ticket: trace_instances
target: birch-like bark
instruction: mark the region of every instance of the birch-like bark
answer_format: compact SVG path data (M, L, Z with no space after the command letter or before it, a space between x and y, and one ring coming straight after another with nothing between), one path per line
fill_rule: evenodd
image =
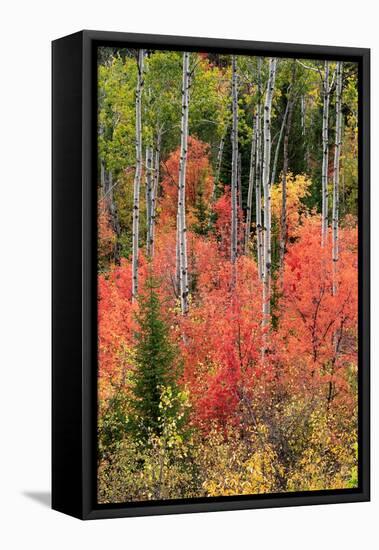
M216 198L220 177L222 162L223 154L225 139L225 134L221 137L218 149L217 159L216 164L216 171L214 179L212 194L211 199L212 204L213 204Z
M332 232L333 238L332 249L333 271L333 295L337 294L337 268L339 256L339 201L339 187L340 165L340 160L342 140L342 112L341 108L342 98L342 80L343 62L337 62L336 75L336 121L335 144L334 158L333 179L333 199L332 222Z
M157 201L158 197L158 193L160 172L160 157L161 135L158 131L155 153L154 158L153 183L151 202L151 213L150 236L150 249L151 257L154 256L155 234L156 208Z
M135 301L138 293L138 264L139 242L139 205L140 189L142 170L142 124L141 109L143 82L144 49L138 50L137 73L136 100L136 165L134 181L133 204L133 217L132 240L132 300Z
M257 138L256 123L256 114L253 119L252 139L251 148L250 160L249 173L249 181L247 201L246 210L246 217L245 238L244 249L246 255L248 252L248 248L250 239L251 231L252 205L252 200L255 181L256 161Z
M116 232L117 227L116 214L116 210L114 202L113 193L113 175L112 171L108 171L107 186L106 203L109 215L112 228Z
M231 134L232 148L232 162L231 185L231 262L232 266L231 287L234 288L236 281L236 264L238 249L238 209L237 205L238 187L238 104L238 90L237 63L236 56L232 56L232 130Z
M238 206L241 210L243 206L242 199L242 170L241 153L239 153L238 156L238 177L237 181L238 189Z
M282 273L284 263L284 258L287 240L287 236L288 232L287 227L287 189L286 184L288 169L288 152L289 136L292 122L293 104L293 99L290 97L288 104L289 106L286 127L283 144L283 159L282 182L282 199L281 212L280 235L280 242L279 246L280 250L280 268Z
M189 289L188 284L188 269L186 223L186 214L185 210L186 206L186 173L187 153L188 131L189 92L190 81L189 58L189 53L184 51L183 56L182 100L181 131L181 143L179 173L178 204L178 217L177 226L178 224L179 254L179 279L181 310L183 315L187 314L189 305L188 300Z
M104 197L105 197L106 189L105 190L106 185L105 180L106 176L105 171L105 165L103 160L101 160L100 167L100 180L101 196Z
M271 180L271 184L272 186L275 182L277 166L278 161L279 151L283 135L284 129L285 128L287 119L290 101L291 100L288 100L286 106L285 113L284 113L282 122L279 135L278 140L276 147L273 164L272 169Z
M262 304L262 325L264 329L269 323L270 310L271 278L271 192L270 169L271 143L271 112L276 73L277 58L270 58L269 67L269 77L267 87L264 110L264 143L263 160L262 181L264 197L264 237L263 242L264 246L263 255L263 281ZM263 357L266 350L265 341L262 350Z
M146 184L145 182L146 200L146 249L147 257L150 258L151 256L152 234L152 220L153 208L152 204L153 198L153 172L152 174L153 166L153 154L152 147L148 146L146 149L145 178Z
M180 271L181 273L180 258L180 233L179 226L180 222L179 217L179 211L178 209L177 216L176 241L175 253L176 255L176 261L175 265L176 267L175 288L175 292L178 298L179 297L180 297L181 286Z
M100 198L103 198L105 195L105 163L103 158L101 158L100 161ZM99 126L98 139L98 148L99 146L99 140L104 134L104 128L102 124Z
M104 200L104 206L107 213L110 224L115 234L116 238L114 247L113 251L114 261L118 265L120 258L119 249L120 225L118 216L117 207L114 199L113 188L114 188L113 177L112 171L107 172L104 167L104 170L101 176L103 180L103 188L104 192L103 196Z
M256 125L257 137L256 162L256 183L255 187L256 199L256 225L257 247L257 258L259 278L263 281L263 238L262 215L261 185L262 179L262 100L262 82L261 78L262 58L258 57L258 92L257 115Z
M305 99L303 94L301 97L301 123L302 135L304 138L305 134Z
M329 144L328 140L329 126L329 101L330 97L329 78L329 61L325 60L325 67L323 83L323 113L322 136L322 146L323 150L322 167L322 213L321 236L321 246L324 246L327 240L328 226L328 152Z

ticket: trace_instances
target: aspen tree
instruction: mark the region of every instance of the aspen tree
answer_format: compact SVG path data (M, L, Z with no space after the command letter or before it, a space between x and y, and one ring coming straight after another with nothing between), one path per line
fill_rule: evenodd
M179 282L181 310L183 315L188 312L188 296L189 292L188 279L187 237L186 218L186 214L185 210L186 206L186 175L188 132L189 91L190 84L189 53L184 51L183 56L182 98L181 131L181 141L179 171L178 205L177 228L177 234L178 242L177 251L179 267Z
M100 167L100 180L101 196L104 197L106 192L105 189L105 176L106 178L105 169L105 165L103 160L101 160Z
M103 196L104 200L104 205L108 214L109 218L110 224L114 232L116 237L113 254L115 263L119 263L119 246L118 239L120 236L120 226L117 209L116 203L114 197L113 190L114 186L113 179L113 175L112 171L107 172L103 166L101 177L103 178L103 188L104 192Z
M329 61L325 60L325 67L323 83L323 113L322 136L322 149L323 153L322 164L322 213L321 236L321 244L323 247L327 239L328 221L328 150L329 144L328 140L329 126L329 101L330 97L329 76Z
M138 264L139 242L139 203L140 189L142 170L142 123L141 110L143 83L144 49L138 50L137 71L136 100L135 104L136 124L136 164L134 181L133 204L133 218L132 241L132 300L135 301L138 293Z
M160 170L160 155L161 137L161 133L158 131L155 152L153 163L154 163L153 174L153 182L151 202L151 213L150 236L150 249L151 257L155 256L154 255L155 233L156 207L158 195L159 182Z
M238 177L237 181L238 191L238 206L241 210L243 206L242 197L242 170L241 153L239 153L238 156Z
M280 235L280 242L279 246L280 250L280 268L283 269L284 263L284 258L287 239L287 185L286 187L288 168L288 151L289 135L291 127L293 109L294 103L292 98L290 98L288 104L289 106L286 127L283 144L283 159L282 182L282 199L281 212Z
M256 153L256 181L255 185L256 205L256 224L257 246L257 258L259 278L263 280L263 238L261 192L262 170L262 107L261 103L262 95L262 83L261 78L262 62L262 58L258 57L258 99L256 121L257 142Z
M271 184L272 186L275 182L277 166L278 161L279 151L283 135L284 129L285 128L287 119L290 102L290 100L288 100L286 106L286 108L284 113L280 130L275 152L272 170L271 179Z
M261 326L266 327L269 321L270 311L271 270L271 192L270 169L271 141L271 116L272 102L275 82L277 58L270 58L269 65L269 75L266 94L264 110L264 139L263 162L262 179L264 198L264 208L263 263L263 281L262 304L263 321ZM265 346L263 346L263 355L265 351Z
M212 195L211 200L212 203L214 203L219 183L221 170L223 154L225 139L225 134L223 134L220 140L220 141L218 149L216 165L216 171L214 179Z
M305 98L303 94L301 97L301 126L303 138L305 135Z
M246 209L246 216L245 239L245 254L249 253L248 252L248 247L250 238L251 228L252 207L252 203L253 193L255 181L256 159L257 138L256 123L256 114L253 118L252 140L251 147L250 159L249 176L249 181L247 202Z
M336 103L335 110L336 120L335 143L333 177L333 199L332 222L332 236L333 240L332 245L333 275L333 295L335 295L337 291L337 283L336 279L337 265L339 257L338 228L339 230L339 188L340 166L340 160L342 140L342 112L341 108L342 98L342 82L343 62L337 62L336 75Z
M232 130L231 134L232 148L231 200L231 253L232 273L231 286L234 287L236 282L236 264L238 249L238 209L237 205L238 185L238 87L237 64L236 56L232 56Z
M296 76L296 63L294 60L292 67L292 75L291 84L289 90L289 95L286 108L285 130L283 144L283 158L282 181L282 193L280 225L279 250L279 261L281 273L281 277L283 275L284 258L287 240L287 177L289 160L288 157L288 153L289 137L291 128L293 111L295 100L295 89L294 91ZM301 113L303 108L301 105ZM302 102L304 98L302 97Z
M152 214L153 188L152 165L153 160L152 157L153 154L151 145L146 148L145 178L146 180L146 229L147 227L146 236L146 252L148 257L151 257L152 233Z

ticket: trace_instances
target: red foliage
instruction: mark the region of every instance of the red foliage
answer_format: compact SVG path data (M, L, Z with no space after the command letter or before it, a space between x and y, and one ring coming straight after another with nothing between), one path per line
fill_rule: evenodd
M201 193L204 203L208 203L212 192L213 182L213 178L209 158L209 145L189 135L188 142L187 164L186 171L186 200L187 222L189 226L193 221L193 212ZM179 168L180 156L180 147L170 154L168 159L163 165L164 171L162 185L163 195L160 201L159 210L161 219L161 223L174 225L176 222Z
M333 296L333 273L331 243L331 234L328 243L323 249L320 244L320 222L318 217L308 217L299 231L299 239L288 250L284 275L283 292L279 308L279 328L275 335L275 361L285 366L289 375L296 380L298 388L305 387L310 389L333 382L337 393L344 392L347 382L346 369L357 362L357 321L358 307L357 234L356 229L340 229L340 257L337 265L336 282L337 291Z
M239 423L242 400L254 396L263 401L271 390L293 395L325 391L325 395L332 392L334 398L349 401L349 370L357 364L357 232L353 221L340 230L340 256L334 276L332 263L331 238L323 249L320 244L320 218L316 215L304 215L296 233L295 241L288 244L283 275L278 274L275 285L279 298L274 310L278 325L267 331L268 355L262 361L262 285L258 276L255 258L241 255L237 262L237 280L235 289L231 290L230 239L231 204L229 187L215 203L215 232L204 236L187 231L190 296L190 311L185 317L181 315L176 292L176 259L175 255L177 194L176 182L179 168L179 149L168 158L163 184L163 196L160 200L153 262L149 267L141 248L139 263L139 285L142 290L149 268L159 284L158 292L169 321L172 339L177 341L184 361L183 384L188 388L192 406L192 422L207 430L216 420L221 426L228 422ZM111 386L123 380L126 370L131 368L135 307L131 300L131 263L124 259L119 266L114 266L105 274L99 276L99 371L101 392L105 395ZM190 137L187 174L187 212L189 219L194 211L200 185L205 199L209 199L213 184L208 154L208 145ZM108 234L106 219L100 216L99 223L101 242L105 241ZM239 238L241 245L244 233L241 211L239 217ZM333 277L338 291L333 293Z
M213 209L217 217L215 225L217 239L218 239L221 252L227 257L230 257L231 237L231 196L230 187L226 186L223 194L215 203ZM243 212L241 208L238 209L238 249L241 254L243 247L244 229L245 225L243 221Z
M111 255L113 251L116 240L115 234L111 226L108 214L103 200L101 200L98 209L98 258L100 262L106 261Z

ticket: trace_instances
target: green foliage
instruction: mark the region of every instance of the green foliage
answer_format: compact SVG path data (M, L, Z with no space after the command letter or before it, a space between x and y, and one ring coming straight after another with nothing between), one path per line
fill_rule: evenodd
M122 443L128 424L128 400L125 392L118 391L111 397L103 408L99 416L98 431L98 457L100 461L108 460L118 452Z
M178 419L182 425L184 418L178 416L181 403L180 392L177 383L180 372L180 362L178 348L171 342L169 327L163 316L158 295L155 289L156 283L152 278L148 278L144 293L139 298L139 310L136 317L138 327L135 336L135 368L132 375L131 383L131 412L129 422L129 428L137 440L147 441L151 434L160 436L164 430L165 423L169 422L169 419Z
M130 159L130 164L134 164L135 154L134 148L135 134L135 107L134 107L137 72L136 62L134 58L128 57L124 59L120 56L116 56L107 65L100 65L98 70L99 110L99 155L104 161L107 170L112 170L116 177L125 166L125 159Z
M195 223L192 224L192 230L196 233L203 236L207 235L210 229L210 225L209 210L208 206L204 198L204 185L200 185L197 194L194 211L194 215L196 219Z
M178 498L189 496L196 496L196 473L190 453L189 432L185 426L188 422L187 415L189 407L188 397L186 392L174 390L170 387L160 388L160 398L158 406L159 414L159 435L149 428L143 441L135 438L135 434L130 431L130 425L123 433L123 437L119 442L117 447L113 446L113 455L106 460L101 460L99 467L99 478L98 497L100 502L124 502L130 500L140 500ZM122 421L126 420L124 415Z
M238 258L238 291L243 302L241 308L251 323L237 338L230 328L235 322L234 312L222 295L230 296L229 275L225 258L219 254L224 245L229 259L230 197L218 211L209 201L212 169L195 179L187 161L187 213L190 314L179 317L175 292L176 193L170 211L162 206L177 183L179 168L182 68L182 52L146 51L142 103L142 147L160 145L160 182L158 189L155 250L145 288L146 264L141 252L139 303L132 303L130 292L131 265L128 260L114 269L115 247L127 259L131 257L133 196L133 182L135 171L135 91L137 79L136 51L127 49L102 48L99 55L98 87L99 157L114 179L113 195L121 230L116 233L104 208L98 212L98 268L103 278L101 360L102 382L99 386L98 443L98 498L101 503L343 488L358 486L357 410L354 399L357 394L357 366L352 355L334 371L329 359L309 359L293 325L282 328L294 313L286 313L304 281L303 262L316 249L305 240L300 262L285 262L283 274L279 268L279 251L283 141L279 148L276 180L271 189L271 242L272 258L270 347L266 364L260 364L261 290L252 256ZM322 124L322 61L279 59L272 109L271 130L272 143L271 166L288 98L293 94L294 106L289 138L286 211L288 235L287 250L302 239L298 229L305 226L305 218L316 224L321 207ZM224 186L231 183L231 78L230 55L190 53L191 82L189 112L189 140L197 138L209 147L214 176L220 137L225 139L217 199L223 196ZM355 227L358 195L358 102L357 65L345 62L342 101L343 123L340 188L340 228ZM241 156L242 206L246 209L253 121L258 101L258 57L238 56L239 152ZM335 110L335 94L332 89L329 120L329 188L331 192L333 173ZM146 245L145 169L143 165L140 193L140 249ZM262 111L268 76L268 58L262 59ZM357 340L353 330L348 329L341 344L347 350ZM300 315L312 306L314 298L304 293L299 309ZM250 249L254 250L255 199L254 195ZM284 290L282 279L294 273L290 292ZM167 169L175 150L178 158L174 169ZM331 399L327 388L339 383L338 390ZM321 353L328 347L327 336L316 335L311 338L324 338ZM213 348L219 347L225 352L212 360ZM305 98L304 129L302 125L301 98ZM289 341L292 345L292 358L287 360ZM245 212L241 212L239 225L243 228ZM320 308L321 322L329 312ZM336 62L330 62L331 82ZM213 312L206 324L204 311ZM119 346L125 337L127 353ZM170 187L163 184L164 177L170 178ZM212 418L215 409L222 422ZM208 404L200 393L210 395ZM251 338L251 351L244 351ZM355 246L349 240L343 247Z

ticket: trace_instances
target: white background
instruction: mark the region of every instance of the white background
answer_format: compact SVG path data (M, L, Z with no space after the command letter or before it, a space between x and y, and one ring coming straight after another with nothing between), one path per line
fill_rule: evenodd
M1 6L0 57L0 143L0 195L0 313L1 317L0 434L0 543L4 549L71 549L82 548L225 549L240 548L308 550L378 548L378 439L376 435L379 402L374 360L373 367L373 490L373 502L365 503L296 508L82 522L50 510L47 504L50 481L50 134L50 41L83 28L151 33L368 47L372 48L373 154L372 193L374 214L378 208L376 153L378 149L377 117L378 71L377 53L379 30L374 0L267 0L258 2L238 0L108 0L12 1ZM373 283L378 275L377 243L379 218L373 215ZM378 285L373 286L373 340L378 319ZM373 341L373 357L377 357L377 344Z

